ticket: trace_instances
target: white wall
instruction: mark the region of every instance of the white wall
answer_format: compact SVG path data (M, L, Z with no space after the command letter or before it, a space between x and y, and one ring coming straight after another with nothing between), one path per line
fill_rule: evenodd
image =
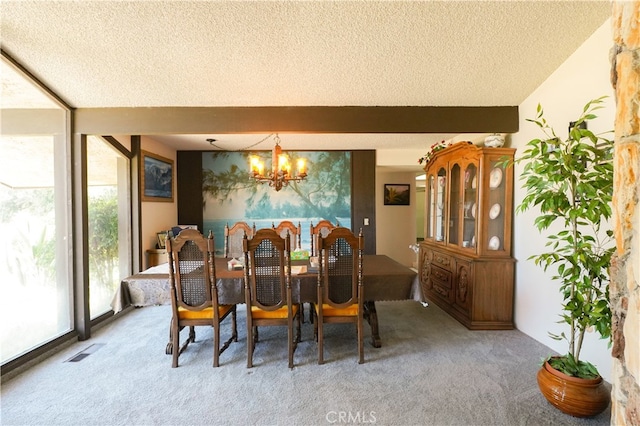
M596 112L599 118L588 123L589 129L597 133L614 129L615 100L614 92L610 84L610 74L609 49L613 46L609 20L519 106L520 131L511 137L511 146L522 150L528 140L544 136L535 124L527 122L525 118L535 118L538 102L542 105L547 120L561 139L566 138L568 123L578 118L585 104L590 100L607 94L606 107ZM516 260L515 324L518 329L560 353L567 353L568 343L552 340L548 335L548 331L559 332L565 327L558 323L562 300L557 284L551 281L552 273L545 273L526 258L545 249L545 238L536 231L532 224L539 210L533 209L523 214L517 214L514 218L514 256ZM606 340L600 340L596 334L589 334L580 357L594 364L605 379L611 381L611 367L612 361ZM515 206L519 204L525 195L517 178L522 170L520 165L515 171L516 179L514 197ZM613 134L608 134L607 138L613 138ZM550 233L559 230L555 227Z
M408 246L416 243L416 209L415 172L392 172L384 171L384 168L377 168L376 175L376 253L386 255L404 265L411 267L415 261L415 254ZM411 184L410 206L384 205L384 183L403 184Z
M177 169L175 161L176 159L176 151L148 137L143 136L141 139L141 146L142 150L150 152L174 160L174 175L173 184L174 202L141 202L141 211L142 221L141 226L142 240L141 247L143 251L154 249L157 241L157 232L167 230L176 225L178 225L177 220L177 198L176 185ZM143 257L143 268L146 268L147 264L146 253Z

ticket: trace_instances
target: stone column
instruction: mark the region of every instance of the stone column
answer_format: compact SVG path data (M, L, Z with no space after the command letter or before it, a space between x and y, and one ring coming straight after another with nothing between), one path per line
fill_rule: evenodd
M640 209L638 204L640 197L640 2L619 0L612 3L612 19L614 46L612 50L612 83L615 89L617 106L615 122L614 190L613 203L614 228L617 251L612 263L610 293L612 315L613 355L612 412L611 425L640 425Z

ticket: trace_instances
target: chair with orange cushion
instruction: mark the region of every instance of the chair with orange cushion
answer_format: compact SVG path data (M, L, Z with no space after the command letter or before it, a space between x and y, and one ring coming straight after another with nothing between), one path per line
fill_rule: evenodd
M214 338L213 367L219 367L219 355L229 347L230 343L237 340L236 305L218 305L214 256L215 245L212 233L207 239L197 230L187 229L180 232L177 237L166 239L166 248L169 258L170 289L172 304L172 317L170 331L170 341L167 346L166 353L173 355L172 368L177 367L179 355L184 351L191 342L195 342L195 326L209 326L214 328ZM221 348L220 343L220 324L226 317L231 317L231 335ZM189 327L189 334L187 340L180 347L180 331L185 327Z
M286 220L282 221L276 226L272 222L272 228L276 230L277 234L284 238L286 237L287 231L291 237L292 242L291 247L292 250L301 249L301 226L300 221L296 227L293 222Z
M328 220L322 219L314 226L312 221L310 227L310 245L311 249L310 252L311 256L318 256L317 249L319 236L326 237L329 232L336 227L341 225L337 224L338 225L333 225L333 223Z
M363 309L364 296L362 258L362 254L364 247L364 238L361 230L359 235L355 236L350 229L342 227L336 227L325 236L318 239L319 265L317 298L318 302L315 307L314 334L318 342L318 363L323 365L324 323L352 323L356 324L359 363L364 363L363 336Z
M294 368L293 357L300 336L301 326L299 312L299 305L292 303L290 256L290 235L282 239L274 229L263 228L257 231L250 241L245 235L243 242L245 265L245 298L247 310L247 367L251 368L253 364L253 354L258 337L258 326L286 326L288 330L288 362L289 368ZM294 337L293 323L295 319L297 326L297 335Z
M250 240L256 232L255 222L251 228L246 222L241 221L234 223L230 228L227 222L225 225L224 232L224 258L236 257L240 258L242 255L242 241L245 234Z
M277 226L272 222L272 228L284 239L288 233L289 234L292 242L291 248L292 250L301 249L301 226L300 221L296 227L293 222L286 220L280 222ZM300 313L301 317L301 321L304 322L304 304L301 303L299 307L300 307L301 311Z
M322 219L314 226L312 221L310 224L310 256L318 256L318 237L326 237L329 232L337 226L339 226L339 222L336 226L328 220ZM314 304L310 302L310 321L313 322L314 314L313 315ZM302 304L301 307L303 311L301 316L304 322L304 304Z

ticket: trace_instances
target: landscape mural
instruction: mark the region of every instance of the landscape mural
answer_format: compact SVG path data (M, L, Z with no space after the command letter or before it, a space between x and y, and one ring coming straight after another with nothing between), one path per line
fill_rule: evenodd
M210 229L214 233L217 256L222 254L224 243L224 227L227 222L230 226L237 221L246 221L250 226L255 223L257 229L276 225L282 220L289 220L302 225L302 248L308 250L310 246L309 226L311 222L315 223L323 219L351 228L351 152L333 151L328 152L312 151L286 151L291 163L295 165L297 158L306 158L308 177L300 183L292 182L278 192L267 183L258 183L249 177L249 158L253 155L259 155L267 168L271 168L271 152L205 152L202 157L203 177L202 187L203 195L203 232L206 236Z

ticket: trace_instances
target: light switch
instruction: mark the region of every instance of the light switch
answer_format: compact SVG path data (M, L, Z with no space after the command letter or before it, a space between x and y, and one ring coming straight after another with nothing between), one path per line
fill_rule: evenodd
M364 226L369 226L369 218L364 218Z

